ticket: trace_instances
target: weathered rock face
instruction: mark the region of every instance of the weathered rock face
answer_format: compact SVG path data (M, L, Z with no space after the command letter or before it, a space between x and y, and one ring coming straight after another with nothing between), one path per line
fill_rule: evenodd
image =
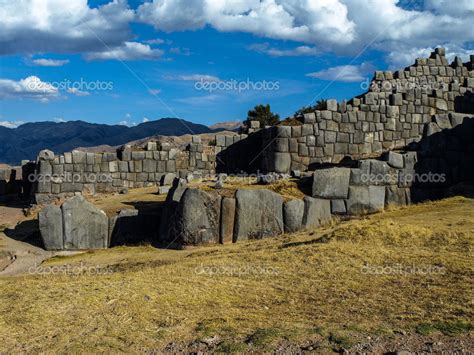
M54 159L54 152L53 152L50 150L45 149L45 150L40 151L38 155L38 159L41 160L50 161Z
M174 237L172 237L172 231L176 230L176 225L177 219L176 215L178 211L178 206L181 199L183 195L187 188L187 183L185 179L176 178L173 182L173 185L169 191L167 196L166 201L161 213L161 217L158 240L161 242L165 242L167 243L174 242Z
M70 250L93 249L108 248L108 226L109 222L105 212L97 208L92 204L87 201L81 196L76 196L66 201L62 206L64 231L64 248Z
M178 207L177 220L177 227L174 233L174 238L180 245L192 245L214 243L219 243L220 229L221 195L213 194L197 189L187 189L183 195Z
M393 186L387 186L386 188L385 199L385 205L393 205L400 206L407 205L409 202L410 190L408 189L391 185Z
M236 194L236 215L234 231L234 237L236 241L251 239L259 239L280 234L284 232L283 223L283 199L280 195L268 190L238 190Z
M285 232L290 233L297 232L295 231L301 230L302 226L303 219L304 213L304 200L291 200L284 203L283 209L284 223Z
M331 208L330 201L321 199L313 198L306 196L304 199L304 214L302 224L303 228L312 228L320 226L323 224L328 222L331 218Z
M220 237L220 243L224 244L233 242L234 222L235 218L236 206L236 202L235 198L224 197L222 200L221 209L221 214Z
M315 171L313 177L313 197L332 199L346 199L348 196L349 186L351 170L348 168L329 168L327 169L320 169Z
M347 209L349 214L355 215L357 214L372 213L383 209L385 204L385 186L351 186L349 190L349 198L347 201Z
M62 212L60 207L55 205L49 205L40 211L38 216L39 220L39 226L45 248L45 249L50 250L60 250L64 249L63 222L62 216Z
M109 244L109 220L104 212L85 200L82 196L75 196L64 202L61 207L50 205L44 208L39 214L39 223L40 231L46 249L51 250L82 250L107 248Z

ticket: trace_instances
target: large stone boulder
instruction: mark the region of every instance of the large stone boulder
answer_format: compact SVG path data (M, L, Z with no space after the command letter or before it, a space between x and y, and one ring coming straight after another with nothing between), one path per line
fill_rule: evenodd
M347 201L347 210L348 214L355 215L367 213L372 213L383 209L385 202L385 186L351 186L349 190L349 198Z
M68 250L95 249L108 248L108 226L109 222L105 212L99 209L92 204L85 200L83 196L75 196L68 200L62 205L64 234L64 248Z
M304 212L304 204L303 200L291 200L284 203L283 209L284 223L285 232L292 233L301 230Z
M282 234L284 230L283 225L283 199L280 195L269 190L262 189L260 190L238 190L236 194L236 215L234 231L234 237L237 241L251 239L259 239L276 235Z
M40 211L39 216L39 226L44 245L47 250L82 250L107 248L109 244L109 220L104 212L85 200L83 196L75 196L65 201L61 207L53 205L49 205Z
M351 171L349 168L327 168L325 169L320 169L315 171L313 175L313 197L317 197L331 199L347 199L348 194Z
M178 207L176 228L172 233L174 238L179 245L194 245L214 243L218 243L220 234L220 223L221 197L215 193L208 193L202 190L188 188L183 195Z
M304 199L304 214L302 224L303 228L311 228L318 227L325 223L329 222L331 218L331 205L329 200L325 200L321 199L313 198L306 196Z
M48 205L40 211L38 216L39 220L39 227L45 249L50 250L64 250L63 222L61 207L54 205Z

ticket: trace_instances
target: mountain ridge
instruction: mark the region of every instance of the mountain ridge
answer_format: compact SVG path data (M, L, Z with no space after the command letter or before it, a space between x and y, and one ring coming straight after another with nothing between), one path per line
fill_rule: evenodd
M107 145L114 146L154 135L177 136L189 133L194 134L211 133L219 130L212 129L206 126L177 118L167 118L147 122L131 127L120 125L112 125L93 123L82 121L53 122L49 121L26 123L15 128L0 127L0 163L16 164L25 159L34 160L41 149L49 149L57 153L67 152L79 147L89 147L101 145Z

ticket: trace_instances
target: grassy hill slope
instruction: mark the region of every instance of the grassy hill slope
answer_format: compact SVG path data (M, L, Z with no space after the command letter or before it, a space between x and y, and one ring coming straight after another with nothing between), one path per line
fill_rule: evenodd
M93 267L94 273L31 275L0 280L0 351L56 352L81 351L136 351L198 349L224 351L240 351L274 349L297 351L303 349L323 351L347 349L372 351L399 350L401 341L412 350L423 350L428 338L439 349L468 349L474 346L472 334L474 316L473 291L474 199L452 198L442 201L392 210L361 219L341 222L315 230L264 240L182 250L159 250L149 246L121 247L68 257L57 257L46 262L43 267Z

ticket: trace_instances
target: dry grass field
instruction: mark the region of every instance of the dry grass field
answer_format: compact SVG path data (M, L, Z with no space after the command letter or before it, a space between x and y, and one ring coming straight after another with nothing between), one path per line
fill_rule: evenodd
M459 349L473 349L474 292L474 200L457 197L441 201L391 210L360 219L336 222L326 227L270 239L181 250L160 250L150 246L120 247L67 257L52 258L44 263L42 273L0 279L0 352L137 352L159 350L201 349L225 352L304 349L321 351L369 349L375 351L395 347L400 336L412 343L429 338L453 350L455 342Z

